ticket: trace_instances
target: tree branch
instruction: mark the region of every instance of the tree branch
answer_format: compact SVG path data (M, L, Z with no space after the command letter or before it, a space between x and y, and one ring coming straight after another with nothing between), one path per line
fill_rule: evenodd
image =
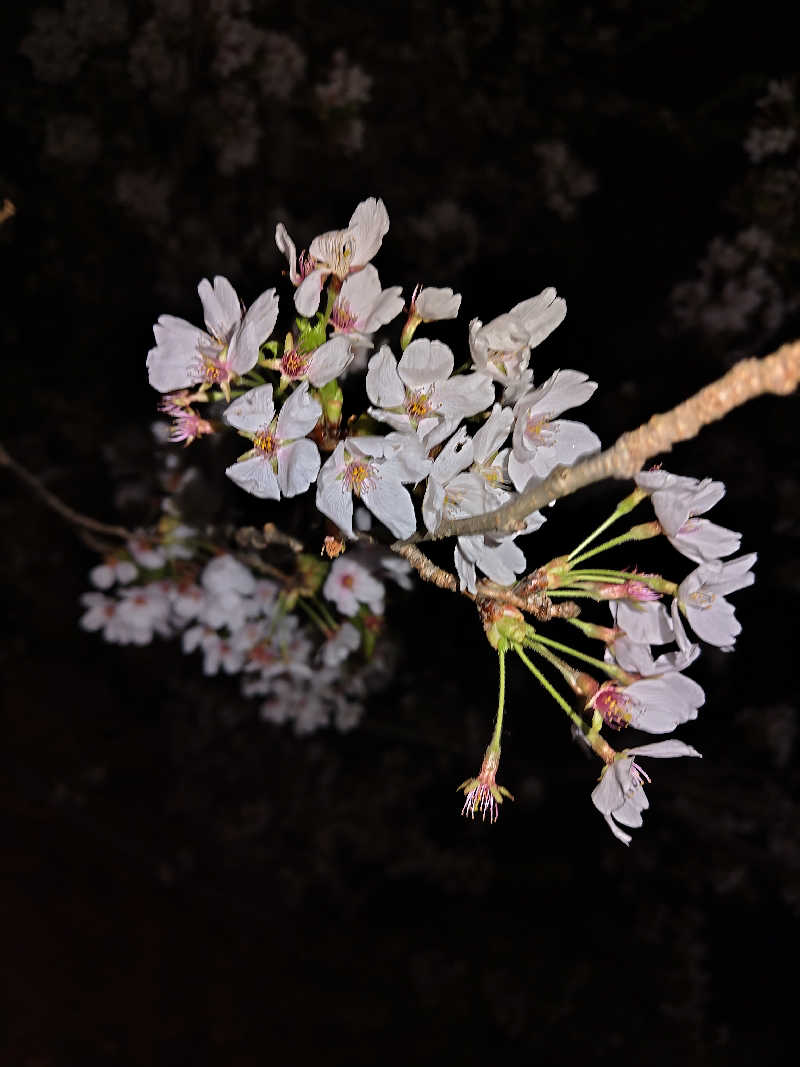
M124 527L101 522L78 512L66 504L58 497L45 487L41 480L31 473L11 456L0 443L0 466L6 466L22 481L27 485L51 508L72 524L101 534L105 534L128 540L134 535Z
M800 340L782 346L774 353L761 359L747 359L738 363L726 374L668 412L655 415L645 424L620 436L613 446L571 467L558 467L540 484L518 495L495 511L462 519L443 521L432 535L417 535L393 545L393 550L419 542L469 534L514 532L522 528L526 516L548 504L590 484L608 478L632 478L651 457L670 450L674 444L694 438L704 426L722 418L732 410L750 400L766 393L788 395L796 389L800 380Z

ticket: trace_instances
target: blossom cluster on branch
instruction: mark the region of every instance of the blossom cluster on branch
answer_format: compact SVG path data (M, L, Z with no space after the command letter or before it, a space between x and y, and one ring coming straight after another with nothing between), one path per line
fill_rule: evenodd
M358 205L345 228L319 234L301 254L283 224L275 232L295 292L287 321L278 329L282 301L275 288L266 289L246 308L227 278L202 279L198 287L205 327L165 314L157 321L146 367L176 442L238 435L243 451L224 471L237 487L286 521L254 531L187 526L174 499L166 499L164 519L91 572L99 591L85 594L83 625L118 643L147 644L153 637L180 634L184 651L202 653L204 674L241 673L244 694L264 698L261 714L275 722L292 720L301 732L332 721L342 729L357 722L375 667L387 576L407 585L408 558L423 577L472 598L499 662L500 686L495 726L479 775L463 783L465 815L496 818L507 789L497 783L504 710L506 655L513 651L604 766L591 798L617 838L627 844L647 805L640 757L698 756L695 749L676 738L615 750L603 734L627 728L662 735L695 718L705 698L701 687L684 673L701 652L696 639L728 651L741 630L726 596L753 583L754 553L734 557L742 537L704 517L725 493L723 483L673 475L657 467L637 474L634 489L571 551L532 567L519 541L542 527L546 517L536 509L505 531L491 525L454 539L454 576L438 568L408 542L432 535L448 520L486 515L545 482L551 475L599 451L600 441L586 425L561 416L589 400L598 386L579 370L559 369L537 385L531 354L566 317L566 303L549 287L486 323L476 318L468 324L468 358L458 358L443 341L419 334L433 322L458 317L462 297L450 289L417 287L406 305L399 286L384 288L373 261L390 226L384 202L371 197ZM596 562L597 555L661 536L695 566L687 575L674 577ZM656 516L603 541L603 534L649 498ZM581 612L584 602L609 602L611 620L589 621ZM404 314L397 348L382 339L384 329ZM546 634L548 626L571 630L582 645ZM585 641L600 642L596 654L585 651Z

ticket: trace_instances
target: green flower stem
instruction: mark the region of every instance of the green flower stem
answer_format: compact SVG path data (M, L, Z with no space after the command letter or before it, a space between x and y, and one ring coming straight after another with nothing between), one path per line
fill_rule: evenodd
M297 602L298 606L304 611L311 620L322 632L326 637L336 630L337 626L330 627L320 614L311 605L304 597L298 597Z
M590 638L600 640L607 644L612 643L621 633L614 627L606 627L577 618L570 618L564 621L566 621L573 625Z
M613 513L567 556L568 561L578 554L584 548L593 541L619 518L633 510L648 494L642 490L637 488L634 492L620 502Z
M629 571L598 568L584 569L578 569L574 570L570 569L568 573L570 579L590 580L612 582L617 581L622 582L630 580L638 580L640 576Z
M574 724L578 726L582 733L585 732L585 725L581 717L573 709L569 704L524 653L520 647L515 645L514 648L520 658L537 680L568 716L572 720Z
M498 706L493 734L486 753L494 751L500 752L500 740L504 713L505 693L505 663L506 649L503 647L498 647L499 669L499 683Z
M660 535L662 531L659 522L652 522L633 527L626 533L610 540L584 553L573 560L576 564L588 558L618 545L631 541L639 541Z
M587 598L596 599L596 594L578 589L564 588L555 590L547 590L546 594L548 598L564 597L571 598Z
M592 695L598 684L591 676L571 666L549 649L542 645L533 642L526 646L532 651L541 656L557 669L574 693L585 700Z
M566 655L591 665L623 684L629 684L635 680L630 674L622 669L590 655L581 652L557 641L542 636L537 632L529 645L536 650L537 645L547 646L562 652Z
M333 618L332 614L322 600L314 594L313 601L316 609L323 618L326 619L330 627L335 630L339 628L339 623Z

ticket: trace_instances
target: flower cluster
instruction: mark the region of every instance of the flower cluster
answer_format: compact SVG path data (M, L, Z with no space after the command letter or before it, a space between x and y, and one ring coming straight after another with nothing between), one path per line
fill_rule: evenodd
M599 438L584 424L562 416L589 401L598 386L578 370L558 369L536 384L531 355L565 319L566 304L550 286L487 322L472 318L461 358L436 337L416 336L424 326L458 316L462 297L448 288L416 287L406 308L400 286L383 287L374 260L390 227L384 202L371 197L358 205L345 228L318 234L300 254L283 223L274 234L295 293L287 322L278 328L281 301L275 288L265 289L246 309L227 278L202 279L198 287L205 328L162 314L146 364L151 384L162 393L161 410L173 419L166 437L186 445L212 435L247 442L224 473L241 491L238 508L257 508L264 530L186 527L173 500L155 534L136 537L91 573L101 592L86 593L83 624L114 642L144 644L158 636L180 635L184 652L201 652L204 674L241 674L244 694L261 698L263 717L307 731L332 720L341 729L354 724L381 662L375 651L384 612L385 576L406 584L408 565L386 545L401 553L421 530L433 535L446 520L483 516L508 503L520 517L507 531L493 527L456 537L450 583L475 600L488 638L500 658L500 694L494 731L479 775L464 782L464 815L496 818L507 789L497 783L505 697L505 656L513 651L571 721L577 734L604 763L592 800L617 838L627 844L648 805L639 757L699 756L694 748L676 739L615 750L602 734L627 728L662 735L695 718L706 696L684 672L700 654L699 640L729 652L741 630L726 596L753 583L754 554L736 556L742 537L704 517L726 492L722 483L674 475L658 468L638 473L634 490L572 551L531 569L520 541L543 525L544 514L527 507L529 490L601 448ZM695 567L682 580L596 563L598 553L661 536ZM598 657L544 634L541 624L553 621L602 644ZM656 517L598 544L598 537L649 498ZM580 614L579 601L609 602L611 626L589 621ZM291 526L287 533L263 519L263 507L279 508ZM395 350L383 332L404 313ZM308 551L314 540L329 561Z
M261 576L231 553L208 555L198 531L167 518L153 536L138 535L92 570L89 577L97 590L83 594L82 628L100 632L109 643L147 645L156 637L179 637L184 653L201 653L203 675L240 675L243 695L262 698L261 717L274 723L293 722L296 732L307 733L332 722L340 730L350 729L360 720L368 693L386 680L384 660L371 654L384 611L385 585L381 576L405 579L401 561L392 560L390 569L383 570L379 553L363 553L325 565L315 559L299 558L295 582ZM306 617L301 619L296 607L301 593Z

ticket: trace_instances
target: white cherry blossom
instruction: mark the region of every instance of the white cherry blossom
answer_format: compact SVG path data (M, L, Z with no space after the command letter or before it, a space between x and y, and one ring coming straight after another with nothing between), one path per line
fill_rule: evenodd
M557 298L555 289L551 287L544 290L537 296L518 303L508 312L484 324L478 319L471 320L469 331L470 349L476 370L506 387L509 399L513 400L529 386L532 372L528 369L532 347L537 347L566 317L566 302L561 298Z
M626 845L630 843L631 836L623 831L618 824L630 827L642 826L642 812L650 806L644 791L643 781L650 781L649 777L638 765L634 757L643 755L651 757L670 758L685 756L700 757L701 753L675 738L663 741L624 750L614 761L603 768L599 783L592 792L592 802L603 815L614 836Z
M309 317L318 310L322 286L331 273L342 281L351 273L367 265L377 252L389 227L388 215L381 199L369 198L357 206L346 229L327 232L313 238L307 254L301 255L299 269L295 246L282 223L277 225L276 232L276 245L288 258L290 278L298 288L295 294L295 307L302 316Z
M696 718L698 709L705 703L705 695L702 689L695 681L674 670L661 676L645 677L624 687L615 682L604 682L591 698L589 705L600 713L604 721L615 730L628 725L648 733L662 734L672 732L679 724Z
M726 562L713 561L702 564L681 583L672 605L672 621L677 635L683 629L679 613L679 609L685 616L696 635L706 642L719 647L724 651L732 651L735 639L741 631L741 626L735 616L733 607L725 598L726 594L750 586L756 579L751 569L757 558L757 553L751 553Z
M317 482L316 504L318 509L335 523L350 539L355 537L352 526L353 514L353 494L399 538L409 537L416 529L416 517L411 496L401 483L420 481L430 470L430 461L421 459L392 440L390 434L387 438L371 437L351 437L339 443L329 459L321 468Z
M342 615L353 616L357 614L361 604L366 604L374 615L383 614L385 592L383 584L379 581L363 566L355 560L344 556L334 560L322 589L323 595L334 604Z
M494 391L490 379L475 373L451 377L454 367L454 357L449 347L441 342L422 338L410 343L398 363L388 347L384 346L369 361L366 383L367 395L375 406L368 409L371 416L390 425L399 432L416 434L428 449L446 439L463 418L476 414L491 405L494 399Z
M244 314L235 290L226 277L216 276L213 287L206 278L199 283L198 290L203 306L207 333L182 319L162 314L154 328L156 346L148 352L147 363L150 384L162 393L201 383L217 384L228 396L231 380L246 373L254 367L258 359L260 345L269 338L277 320L279 300L273 288L262 293Z
M346 278L334 302L329 322L335 330L348 336L353 344L359 347L370 347L371 335L382 326L394 319L403 309L402 289L398 285L382 291L377 270L369 264L362 269Z
M349 339L342 335L332 338L307 354L296 348L284 353L276 363L281 374L282 382L307 381L316 388L320 388L336 378L346 370L353 360L354 356Z
M514 406L515 424L513 436L513 448L508 464L509 474L516 489L523 491L531 480L542 481L559 465L571 465L581 458L600 448L600 439L584 424L557 418L563 411L585 403L597 389L597 383L588 380L588 375L572 370L558 370L540 387L523 395Z
M226 470L226 474L244 490L262 499L279 499L281 495L291 497L305 492L316 478L320 467L320 458L316 444L306 438L321 416L322 410L318 402L308 395L308 383L304 382L286 399L275 419L271 385L259 386L236 400L225 411L226 420L252 440L254 447Z
M741 534L698 517L711 509L725 494L725 484L707 478L702 480L674 475L662 470L639 472L635 479L637 486L650 492L654 510L665 534L676 549L694 562L701 563L727 556L738 550L741 542Z
M133 581L138 576L138 568L129 560L119 559L115 557L108 557L105 562L91 569L89 576L93 585L100 589L108 589L116 583L127 584Z

